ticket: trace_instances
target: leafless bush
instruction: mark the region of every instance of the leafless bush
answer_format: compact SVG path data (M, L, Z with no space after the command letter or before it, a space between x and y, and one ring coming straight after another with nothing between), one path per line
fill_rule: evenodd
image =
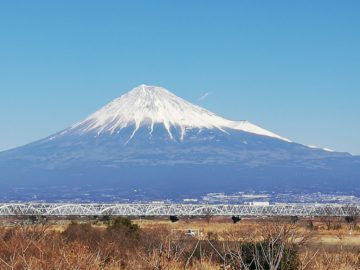
M127 219L119 218L108 222L107 226L94 226L90 224L82 224L72 223L62 232L50 229L47 225L37 224L33 225L23 224L13 228L0 228L0 269L32 269L36 270L67 269L141 269L146 270L154 269L161 270L200 269L258 270L290 270L294 269L307 270L360 269L360 250L352 250L342 244L349 235L345 225L341 230L328 232L333 236L337 238L340 244L333 248L309 245L318 231L309 230L304 222L301 228L300 222L294 223L287 221L267 222L263 221L257 226L252 225L246 228L239 224L228 230L206 233L199 237L187 236L183 233L173 234L168 226L155 225L140 229Z

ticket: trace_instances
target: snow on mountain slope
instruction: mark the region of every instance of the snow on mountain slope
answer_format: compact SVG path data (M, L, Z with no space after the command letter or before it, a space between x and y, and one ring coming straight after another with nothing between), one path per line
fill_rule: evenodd
M285 141L290 142L289 140L246 121L232 121L221 117L201 107L194 105L175 95L163 88L155 86L148 86L143 84L133 89L129 92L111 102L84 120L72 126L70 130L85 133L94 131L98 134L107 133L111 134L120 132L124 128L134 126L133 132L129 139L131 140L140 127L145 125L149 127L149 133L152 134L155 124L162 124L165 128L170 138L173 139L174 135L171 131L172 127L181 129L180 141L185 139L187 130L192 129L217 129L225 133L227 129L238 130L275 138Z
M314 149L321 149L328 152L333 152L335 151L329 148L323 148L313 145L305 145L308 147Z

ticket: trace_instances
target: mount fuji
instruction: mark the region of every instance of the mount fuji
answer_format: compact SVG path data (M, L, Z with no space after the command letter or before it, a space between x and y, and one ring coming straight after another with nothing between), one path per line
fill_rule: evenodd
M106 200L110 198L136 200L146 200L150 198L183 198L213 192L239 192L243 190L268 191L331 192L360 193L360 158L346 153L340 153L292 142L288 139L246 121L231 121L186 101L163 88L154 86L140 85L107 105L88 117L65 130L33 143L0 153L0 195L2 200Z

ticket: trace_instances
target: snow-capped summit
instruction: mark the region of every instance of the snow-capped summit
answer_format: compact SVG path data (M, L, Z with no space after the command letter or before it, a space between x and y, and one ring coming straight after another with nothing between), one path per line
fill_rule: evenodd
M172 127L181 130L179 139L183 140L186 136L187 129L217 129L225 133L229 129L243 131L280 139L285 141L289 140L246 121L231 121L217 115L205 109L191 103L175 95L164 88L156 86L150 86L142 84L134 89L111 102L84 120L74 125L71 129L79 131L84 133L94 131L98 134L107 133L119 133L123 128L133 127L133 133L129 139L133 137L139 128L143 126L147 126L151 135L156 124L162 124L166 130L170 138L173 138Z

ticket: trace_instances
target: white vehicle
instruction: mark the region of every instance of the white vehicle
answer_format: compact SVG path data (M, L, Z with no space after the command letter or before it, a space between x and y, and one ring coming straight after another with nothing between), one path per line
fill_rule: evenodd
M271 204L268 202L260 202L254 201L256 202L249 202L248 205L253 206L268 206Z
M196 231L195 231L191 229L190 229L186 231L185 234L186 236L195 237L196 235Z

